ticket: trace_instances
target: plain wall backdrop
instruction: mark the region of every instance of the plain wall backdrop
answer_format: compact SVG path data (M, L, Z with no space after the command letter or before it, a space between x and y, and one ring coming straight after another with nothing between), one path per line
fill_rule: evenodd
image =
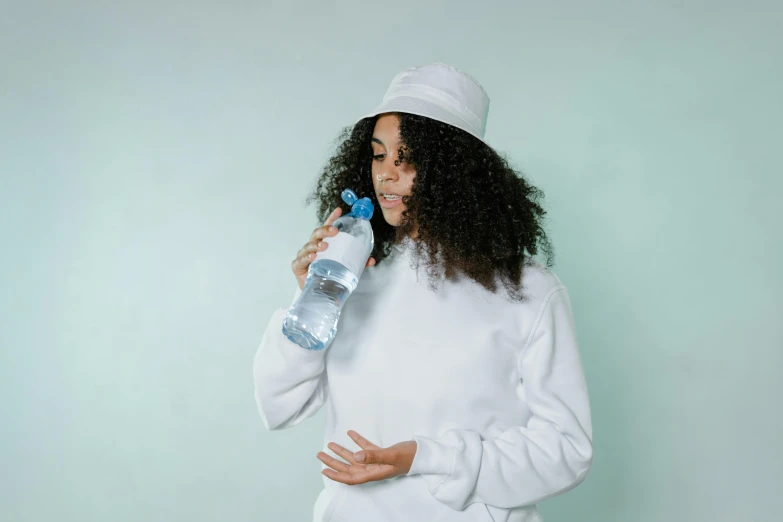
M780 398L783 394L781 161L783 9L779 1L621 1L502 2L216 1L54 2L4 1L0 18L0 397L0 518L5 522L94 521L307 521L319 488L323 413L292 430L267 433L254 407L252 358L273 308L289 305L296 283L288 264L316 225L314 208L302 205L340 129L378 104L392 76L405 67L441 60L477 77L492 98L486 138L545 192L558 273L572 298L593 412L595 457L592 471L580 488L540 504L546 522L770 521L783 511Z

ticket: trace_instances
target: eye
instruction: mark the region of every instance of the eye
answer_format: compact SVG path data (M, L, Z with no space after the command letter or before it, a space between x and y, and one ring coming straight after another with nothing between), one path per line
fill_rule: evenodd
M384 158L385 160L386 154L376 154L378 155L373 155L373 160L376 161L383 161Z

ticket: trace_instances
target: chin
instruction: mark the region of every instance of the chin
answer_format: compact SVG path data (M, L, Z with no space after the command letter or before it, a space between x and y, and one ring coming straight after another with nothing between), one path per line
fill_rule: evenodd
M401 217L396 213L389 213L383 212L384 220L385 218L386 223L392 226L396 227L400 226L401 221Z

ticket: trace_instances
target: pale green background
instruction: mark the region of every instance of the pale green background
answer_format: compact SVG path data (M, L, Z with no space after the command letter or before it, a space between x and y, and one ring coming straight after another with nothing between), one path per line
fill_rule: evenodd
M406 66L436 61L451 63L479 78L493 99L487 138L545 191L557 257L556 272L570 289L593 408L595 460L585 484L540 506L547 521L771 521L783 510L781 415L783 248L780 228L783 16L780 1L396 2L177 2L143 0L98 6L99 2L3 2L0 18L0 146L1 330L0 521L306 521L321 485L319 451L323 413L292 430L268 434L255 410L250 363L272 309L289 304L295 283L288 264L315 224L313 210L301 204L339 129L377 104L392 76Z

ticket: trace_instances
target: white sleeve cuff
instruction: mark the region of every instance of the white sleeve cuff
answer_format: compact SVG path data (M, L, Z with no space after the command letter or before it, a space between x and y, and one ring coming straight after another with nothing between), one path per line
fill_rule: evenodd
M438 443L432 439L420 436L412 437L417 444L417 450L411 468L407 475L413 475L417 474L426 475L434 475L441 476L445 479L451 474L454 461L455 450L447 446Z

